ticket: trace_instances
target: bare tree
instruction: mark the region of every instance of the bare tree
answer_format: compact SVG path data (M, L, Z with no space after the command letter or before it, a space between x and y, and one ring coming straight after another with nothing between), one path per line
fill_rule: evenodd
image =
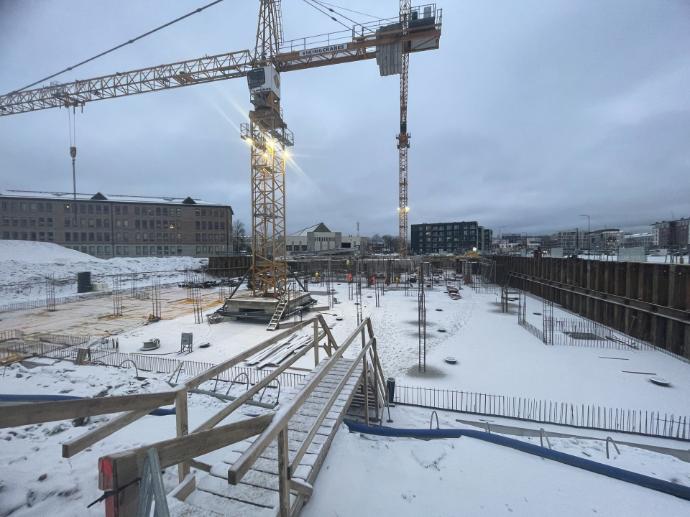
M241 220L237 219L232 223L232 228L233 246L235 253L239 253L243 251L246 251L248 247L246 241L247 238L246 233L246 229L244 224Z

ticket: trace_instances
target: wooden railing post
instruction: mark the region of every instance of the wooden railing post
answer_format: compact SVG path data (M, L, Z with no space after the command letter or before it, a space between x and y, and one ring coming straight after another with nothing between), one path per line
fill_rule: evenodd
M179 390L176 396L176 422L177 438L188 435L188 411L187 390ZM180 484L190 472L190 467L189 462L183 462L178 465L178 477Z
M316 318L314 321L314 327L313 331L314 335L313 340L314 352L315 368L319 363L319 332L318 321Z
M288 517L290 513L290 481L288 447L288 430L285 426L278 434L277 438L278 446L278 463L279 485L279 510L278 515L281 517Z
M372 347L371 351L372 359L373 370L374 380L374 393L375 415L377 421L379 418L379 379L377 365L378 359L376 349L376 339L372 337Z
M363 364L364 386L365 413L365 422L368 427L369 424L369 395L368 388L369 384L368 379L368 365L366 353L364 353L362 357Z

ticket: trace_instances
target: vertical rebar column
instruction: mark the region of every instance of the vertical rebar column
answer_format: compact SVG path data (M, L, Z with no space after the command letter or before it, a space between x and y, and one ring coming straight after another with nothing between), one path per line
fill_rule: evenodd
M355 304L357 313L357 325L360 325L363 320L362 311L362 303L361 280L361 266L358 258L356 264Z
M426 372L426 317L425 294L424 263L420 264L418 279L418 324L418 368L419 372Z
M55 288L54 273L46 280L46 306L48 311L52 312L56 310Z
M331 277L332 273L331 268L331 261L330 256L327 261L327 267L325 272L327 293L329 309L332 309L334 304L333 301L332 282Z
M121 279L120 275L114 275L112 281L113 285L112 290L113 314L114 317L122 316L122 300Z
M156 276L152 276L151 281L151 289L152 311L151 318L156 321L160 320L161 316L160 284L160 280Z

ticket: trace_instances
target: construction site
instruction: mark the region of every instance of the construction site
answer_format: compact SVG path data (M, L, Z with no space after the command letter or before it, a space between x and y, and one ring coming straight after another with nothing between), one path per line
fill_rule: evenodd
M409 95L410 58L443 53L444 18L441 6L398 1L389 17L381 18L327 2L304 0L305 5L345 30L286 40L281 0L259 0L255 37L248 49L155 65L59 83L53 78L171 26L212 13L216 0L58 73L0 97L0 129L10 134L13 122L43 110L69 112L72 193L64 194L64 228L89 228L89 205L113 206L104 194L86 198L77 188L76 120L86 106L128 102L114 99L235 79L247 82L250 110L236 128L246 162L232 167L250 172L249 190L238 175L231 181L250 193L249 253L230 253L233 210L227 203L205 204L188 196L184 201L136 199L165 232L188 232L189 243L118 257L105 236L101 248L48 241L0 239L0 517L102 515L109 517L440 515L689 515L690 497L690 265L599 261L590 259L498 256L476 248L462 255L412 255L409 241L410 193L408 105L417 102L417 92ZM398 166L391 174L398 208L388 222L398 226L395 254L352 253L341 256L290 256L286 249L288 214L311 209L287 202L287 185L299 140L288 126L289 98L310 95L299 90L283 94L283 74L368 60L371 73L400 81L390 148ZM201 213L209 206L209 230L219 233L212 245L199 237ZM185 208L185 227L172 218ZM427 76L421 87L433 91L433 79ZM73 233L88 243L88 231ZM418 135L432 129L421 123Z

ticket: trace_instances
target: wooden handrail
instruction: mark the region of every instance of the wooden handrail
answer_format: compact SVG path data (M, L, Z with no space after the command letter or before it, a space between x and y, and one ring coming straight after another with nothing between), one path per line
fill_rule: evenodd
M129 410L133 411L146 409L151 410L171 403L175 400L178 389L166 392L89 398L63 401L55 401L12 405L10 409L0 412L0 428L20 426L38 423L120 412Z
M328 336L329 343L330 347L331 347L337 350L338 346L336 341L332 334L330 329L327 324L322 314L318 314L317 317L322 327Z
M243 440L259 433L268 426L274 414L267 414L218 427L214 429L171 439L99 458L99 489L113 492L106 501L106 507L110 498L119 499L118 491L131 485L140 475L139 471L142 466L144 457L150 448L156 449L162 468L190 461L194 458ZM120 502L109 504L124 505L120 509L124 515L130 515L127 509L136 509L136 489L134 495Z
M228 481L232 484L237 484L251 467L265 449L287 426L289 419L298 411L301 406L344 353L363 329L369 320L367 317L346 340L330 358L326 359L321 370L314 375L292 401L278 412L271 423L233 465L228 469Z
M151 410L147 408L142 410L133 411L129 411L112 419L101 426L68 441L63 443L62 448L62 458L69 458L73 456L99 441L107 437L122 428L147 415Z

